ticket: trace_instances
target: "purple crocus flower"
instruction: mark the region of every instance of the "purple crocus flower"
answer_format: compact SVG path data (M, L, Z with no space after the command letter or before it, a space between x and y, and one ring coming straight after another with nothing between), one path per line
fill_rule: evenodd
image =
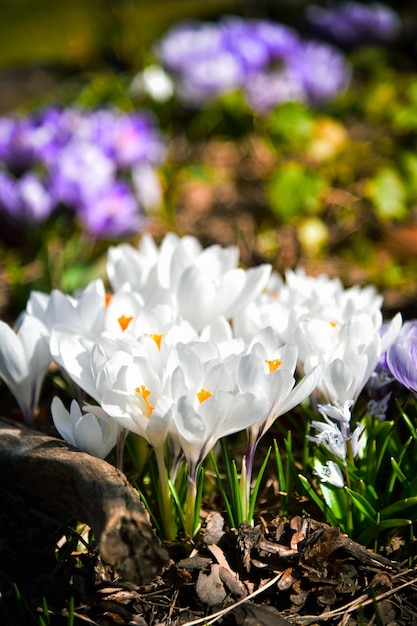
M269 22L265 20L258 20L253 22L253 29L259 39L266 45L271 61L273 62L280 59L288 59L293 57L298 52L301 41L297 33L291 28L285 25L278 23Z
M35 159L35 152L33 142L33 126L31 120L27 118L14 119L12 123L11 131L8 135L8 142L1 148L4 155L4 160L8 168L13 172L18 175L30 168L33 164Z
M303 84L295 75L294 73L285 68L285 69L259 73L251 79L244 88L246 99L253 110L259 113L264 114L280 104L291 101L304 102L308 100L307 94Z
M299 54L293 57L289 64L291 70L303 86L307 95L308 99L311 104L319 104L327 102L334 98L340 93L346 89L351 79L351 69L343 54L331 46L320 42L310 41L303 44Z
M312 104L320 104L337 96L348 84L350 76L350 67L341 53L325 44L303 42L293 30L285 25L272 23L265 20L244 20L238 17L226 17L216 24L189 22L172 28L156 47L156 53L168 72L172 73L176 88L176 92L180 99L190 105L199 105L235 89L244 89L249 105L259 112L267 112L270 108L288 100L302 100Z
M76 107L65 109L48 108L26 117L0 117L0 209L8 219L17 222L40 223L46 219L57 206L61 204L73 210L89 231L96 236L115 237L138 231L143 221L131 185L137 190L145 187L153 192L153 199L157 198L159 181L154 170L165 158L165 142L152 115L144 112L137 112L128 114L113 110L84 111ZM140 177L144 185L137 184Z
M222 48L230 52L236 59L244 72L249 75L262 69L270 62L270 54L267 45L258 34L252 22L243 20L239 18L229 18L224 20L221 25L222 41Z
M115 174L115 166L112 160L104 154L100 147L90 142L78 142L74 141L65 146L60 152L55 163L51 169L51 192L56 202L65 204L69 206L76 207L83 203L86 198L96 195L102 188L106 188L113 182Z
M49 217L53 210L54 204L48 189L44 182L33 172L29 172L16 181L17 203L17 208L18 218L22 221L29 223L42 223Z
M404 323L397 339L393 345L388 349L386 356L386 364L392 376L404 386L415 393L417 393L417 320L413 320Z
M307 22L318 35L340 45L354 46L363 44L386 43L395 40L399 35L401 28L401 20L397 13L385 4L375 2L367 5L357 2L344 2L332 8L326 8L313 5L309 6L306 11Z
M17 196L15 186L15 182L14 178L3 172L0 172L0 210L4 213L8 214L9 216L13 216L15 214L17 207Z
M99 190L95 196L91 196L77 211L77 215L80 222L89 233L97 237L104 238L116 238L133 234L143 229L145 220L144 216L140 214L138 202L132 193L128 185L123 181L117 181L105 188Z
M174 26L170 30L156 46L155 51L157 55L166 68L175 72L183 72L185 68L192 64L193 60L212 57L217 55L222 46L222 35L217 25L194 21L188 21Z
M10 220L14 222L37 224L44 222L49 216L53 210L54 205L46 185L34 172L26 172L21 178L14 180L2 172L0 175L0 207Z

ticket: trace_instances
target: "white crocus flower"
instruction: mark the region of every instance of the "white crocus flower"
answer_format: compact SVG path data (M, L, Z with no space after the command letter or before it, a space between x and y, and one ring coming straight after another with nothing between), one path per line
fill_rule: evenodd
M154 448L158 469L159 496L162 509L162 520L165 536L170 539L175 539L175 527L169 485L169 476L165 462L165 450L173 416L173 403L169 395L164 395L164 387L158 372L154 370L148 358L140 357L121 352L116 352L105 366L100 371L101 406L123 428L141 436Z
M289 345L279 346L277 338L272 329L268 327L259 333L254 339L246 355L242 357L238 370L238 379L239 387L245 391L253 390L257 393L264 394L267 399L268 410L263 417L251 426L251 438L256 442L269 429L277 417L289 411L308 397L315 389L319 380L320 368L314 369L296 385L296 380L294 375L297 361L297 346Z
M64 440L70 444L94 456L104 459L116 445L119 432L118 425L99 407L88 406L83 408L84 414L75 399L71 402L70 411L67 410L61 400L55 396L52 401L51 406L51 412L55 427Z
M156 266L159 255L159 250L152 237L148 234L144 233L140 241L139 247L135 248L129 244L122 244L110 247L107 253L107 262L106 269L108 278L113 289L116 292L121 289L127 288L140 294L146 299L149 289L153 289L157 280L156 271Z
M277 338L270 326L259 333L254 339L246 355L241 358L237 372L237 378L240 390L247 392L251 391L264 398L266 409L265 413L255 420L247 430L248 439L247 450L243 463L242 474L242 491L245 495L245 501L241 504L245 516L248 511L251 480L255 453L260 439L278 417L289 411L306 399L314 390L317 386L320 374L320 368L313 370L296 385L296 380L294 374L297 361L297 347L289 345L279 346Z
M188 236L181 238L169 232L165 237L159 249L155 248L149 236L143 239L137 251L130 247L114 248L109 251L107 268L110 282L115 290L123 288L139 293L143 298L146 305L171 304L180 315L191 323L198 332L219 315L230 318L234 316L261 292L267 283L272 268L267 264L246 271L237 267L238 263L238 249L233 246L224 248L219 245L212 245L204 250L196 238Z
M41 321L49 334L56 323L76 328L83 331L89 331L97 335L101 333L103 329L106 306L106 295L104 285L100 279L91 283L84 289L72 296L67 295L56 289L52 291L50 295L34 291L30 295L26 308L27 312Z
M337 464L333 461L327 461L326 464L323 464L315 458L314 465L314 473L317 475L321 482L328 483L338 488L343 488L345 484L343 474L341 470Z
M25 313L19 320L19 325L16 331L0 320L0 376L15 397L22 411L25 423L29 424L33 423L35 410L38 404L41 387L51 360L47 338L44 325L39 320Z
M323 355L321 355L323 366L322 374L319 384L319 388L327 401L335 406L342 406L348 401L355 403L360 393L374 372L382 353L382 344L379 330L375 328L371 317L365 314L359 314L352 317L350 321L342 326L338 335L338 340L336 344L327 356L325 361ZM315 358L307 358L304 365L306 372L316 362Z
M201 387L183 396L176 402L175 423L184 456L188 463L188 483L185 512L185 531L191 537L194 531L195 505L197 489L197 472L201 463L219 439L248 428L255 421L261 419L267 410L267 402L266 397L260 394L225 389L233 380L227 367L221 362L212 366L209 361L206 365L208 369L201 381Z
M176 292L176 299L179 312L185 319L189 320L196 330L200 331L216 317L222 315L227 318L232 318L262 291L268 279L271 267L266 264L246 271L239 268L229 270L220 277L213 279L196 266L192 266L186 269L181 276Z
M124 428L145 438L153 447L157 447L165 443L170 423L170 405L169 398L163 396L163 386L159 375L150 365L149 361L143 357L130 356L122 352L118 352L111 358L111 370L103 369L100 376L100 386L102 390L101 405L106 412ZM106 374L110 375L106 382ZM156 420L159 426L155 427Z
M194 480L199 465L204 459L220 438L243 430L250 426L253 420L259 419L266 409L265 399L254 394L220 390L212 390L203 387L194 395L183 396L178 400L175 421L184 455L190 466L190 475Z
M105 332L111 333L113 336L137 337L137 321L144 307L144 302L142 297L138 294L130 291L120 290L108 298L108 302L105 313L104 326Z

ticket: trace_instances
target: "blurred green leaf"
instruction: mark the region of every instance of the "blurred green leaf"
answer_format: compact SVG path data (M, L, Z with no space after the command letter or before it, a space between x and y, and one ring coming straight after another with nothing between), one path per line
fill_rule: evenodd
M413 152L406 152L401 155L400 159L401 169L404 173L404 181L406 186L406 190L407 196L409 200L413 201L417 199L417 154Z
M291 144L304 144L310 140L313 130L314 122L314 118L311 112L302 103L288 102L273 110L266 120L266 124L273 137Z
M407 216L406 195L404 184L398 173L392 168L387 167L379 171L373 179L369 181L367 191L375 207L377 215L381 220L385 221L395 219L401 220Z
M289 220L304 213L316 210L319 205L321 195L327 186L326 181L319 173L306 169L300 164L293 162L289 162L281 167L275 174L267 185L267 193L272 211L276 216L284 220Z

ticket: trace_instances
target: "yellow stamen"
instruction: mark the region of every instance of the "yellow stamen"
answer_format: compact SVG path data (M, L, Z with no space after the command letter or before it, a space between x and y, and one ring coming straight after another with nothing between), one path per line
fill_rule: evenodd
M125 316L125 315L121 315L123 316L119 317L117 321L118 321L121 328L123 332L126 330L133 318L132 316L128 317Z
M269 373L276 371L278 369L282 362L280 359L276 359L272 360L265 360L265 361L268 365L269 369Z
M329 322L330 326L332 326L334 328L338 327L337 326L337 322L335 321L331 321Z
M150 336L155 342L159 350L161 349L161 343L164 335L162 334L150 334Z
M203 388L196 394L200 403L202 403L212 396L212 393L209 391Z
M138 395L142 397L145 402L147 410L148 410L149 414L152 414L154 407L151 406L149 401L148 399L151 393L151 392L145 385L141 385L140 387L135 388L136 393L138 393Z

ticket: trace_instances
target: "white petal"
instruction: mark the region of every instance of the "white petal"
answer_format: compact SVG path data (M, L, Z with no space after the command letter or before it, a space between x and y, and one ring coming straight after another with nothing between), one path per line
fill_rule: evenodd
M217 292L213 283L207 280L203 273L197 268L193 266L186 269L181 276L177 289L176 295L178 304L178 308L180 315L190 322L197 331L201 330L208 323L217 315Z
M55 427L63 439L71 445L75 446L77 445L73 434L71 419L69 411L67 410L59 397L55 396L52 401L51 406L51 413Z

